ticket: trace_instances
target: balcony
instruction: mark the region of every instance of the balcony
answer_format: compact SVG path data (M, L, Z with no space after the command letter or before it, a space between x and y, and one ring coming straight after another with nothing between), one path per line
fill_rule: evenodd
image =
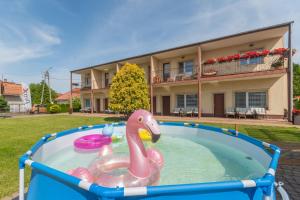
M91 89L91 84L89 83L83 83L82 81L81 85L81 89L79 90L84 91L90 91Z
M170 68L170 70L169 71L157 70L153 73L155 74L153 78L153 84L170 83L189 82L196 80L198 75L197 68L195 65L191 70L184 72L180 72L178 68Z
M270 56L262 57L250 58L242 60L235 60L228 62L220 62L212 64L203 64L202 67L202 76L203 78L229 75L240 74L256 72L263 72L283 69L287 67L287 58L284 58L278 55L268 55Z

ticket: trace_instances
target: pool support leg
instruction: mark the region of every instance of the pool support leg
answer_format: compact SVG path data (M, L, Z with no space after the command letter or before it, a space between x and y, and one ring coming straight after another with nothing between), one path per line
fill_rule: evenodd
M24 173L25 165L20 158L19 165L19 200L24 200L24 191L25 193L24 186Z

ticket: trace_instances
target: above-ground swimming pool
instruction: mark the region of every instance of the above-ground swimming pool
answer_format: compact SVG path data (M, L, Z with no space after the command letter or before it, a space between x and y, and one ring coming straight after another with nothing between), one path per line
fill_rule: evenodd
M75 151L72 143L78 137L101 132L105 125L85 126L57 133L47 135L35 144L20 160L20 199L23 199L24 187L24 164L31 166L32 174L28 192L27 199L115 199L130 198L163 199L171 198L176 199L193 199L197 198L206 199L260 199L264 198L275 199L274 180L275 173L280 153L280 149L274 145L259 141L236 131L191 123L160 122L161 137L158 143L144 142L146 147L154 147L160 151L164 157L164 166L160 173L160 179L157 186L122 188L124 187L111 188L103 187L93 183L89 183L66 173L69 170L78 167L87 167L97 156L97 152L84 153ZM125 139L112 144L114 152L128 154L128 147ZM114 123L114 132L120 135L125 135L125 123Z

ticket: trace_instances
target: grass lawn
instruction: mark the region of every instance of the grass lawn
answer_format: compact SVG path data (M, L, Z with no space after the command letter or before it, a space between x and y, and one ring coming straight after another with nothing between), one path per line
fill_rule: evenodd
M18 158L24 153L37 141L46 134L60 131L84 125L97 124L109 122L115 120L110 118L88 117L62 115L56 115L54 116L46 116L22 118L0 119L0 198L11 194L18 191ZM294 128L267 127L263 126L255 126L239 125L239 131L262 140L273 142L271 141L282 142L300 142L300 129ZM212 124L215 126L230 128L234 128L234 125L222 124ZM27 169L26 176L26 184L29 180L29 174Z

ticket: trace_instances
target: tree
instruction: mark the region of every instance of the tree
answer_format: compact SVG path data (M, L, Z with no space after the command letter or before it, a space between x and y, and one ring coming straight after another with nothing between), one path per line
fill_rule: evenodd
M72 99L73 111L75 112L79 112L81 108L81 103L80 98L76 97Z
M2 95L1 97L0 95L0 112L5 112L9 111L9 106L7 102Z
M117 73L114 77L113 77L109 95L110 100L109 103L109 108L114 111L126 114L127 115L131 114L134 110L141 109L149 109L150 105L149 100L148 87L145 78L145 74L144 70L135 64L126 63Z
M293 67L293 87L294 91L293 89L294 96L300 96L300 66L299 64L295 64L294 62Z
M40 104L42 92L44 81L40 82L42 83L31 83L29 86L31 92L31 96L32 104ZM45 82L44 95L42 104L50 104L50 99L49 88L47 84ZM57 93L52 89L51 88L51 93L52 101L57 97Z

